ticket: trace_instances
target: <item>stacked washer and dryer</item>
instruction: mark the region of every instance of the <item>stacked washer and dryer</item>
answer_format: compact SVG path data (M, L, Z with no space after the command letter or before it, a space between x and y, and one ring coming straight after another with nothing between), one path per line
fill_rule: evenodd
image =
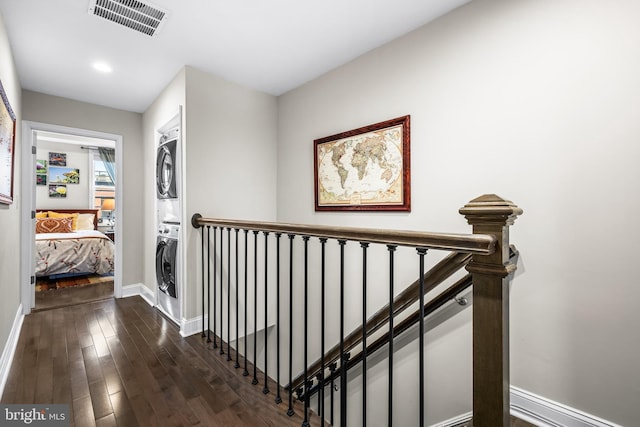
M156 241L156 257L155 264L157 287L157 308L178 325L182 316L181 309L181 302L183 290L181 282L181 267L180 263L182 246L180 239L181 211L180 187L181 181L181 140L180 113L175 118L158 130L158 143L156 161L156 177L157 217L158 233Z

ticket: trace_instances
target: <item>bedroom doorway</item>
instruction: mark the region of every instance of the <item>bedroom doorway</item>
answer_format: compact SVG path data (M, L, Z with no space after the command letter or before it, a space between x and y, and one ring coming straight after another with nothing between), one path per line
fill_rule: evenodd
M120 216L122 183L116 178L121 175L121 136L92 131L31 122L23 122L24 147L31 147L32 156L23 155L23 194L25 202L22 219L32 226L23 227L22 239L31 250L22 269L25 279L21 288L23 311L27 315L32 309L39 310L108 298L121 295L121 246L118 240L118 226L116 222ZM73 250L87 247L89 240L99 242L100 246L92 247L84 258L67 262L66 257L48 265L42 259L50 260L54 253L42 252L42 244L35 240L47 236L57 238L56 243L48 246L72 245L75 238L76 246ZM60 230L37 229L38 225L44 226L45 220L31 218L32 211L38 211L37 216L45 216L47 225L69 223L65 218L71 215L72 231ZM49 235L47 231L64 231L63 235ZM106 152L106 157L100 155L102 151ZM86 236L89 232L97 235ZM75 236L76 232L83 235Z
M36 159L36 196L35 301L34 310L36 311L100 300L113 297L113 272L115 252L114 236L115 222L115 141L45 131L35 131ZM38 225L60 220L52 216L71 216L73 226L69 233L45 233ZM94 223L101 234L95 237L84 234L84 228L95 230ZM88 216L87 227L82 226L80 219L71 215ZM84 209L94 210L85 214ZM60 209L64 209L65 213L59 213Z

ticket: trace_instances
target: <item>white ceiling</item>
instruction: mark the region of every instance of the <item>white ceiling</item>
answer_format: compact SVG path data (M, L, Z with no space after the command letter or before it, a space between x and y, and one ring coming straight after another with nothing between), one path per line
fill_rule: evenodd
M25 89L136 112L144 112L182 67L188 65L255 89L275 95L279 95L317 77L466 3L471 0L326 0L320 1L284 0L177 0L151 0L151 4L169 11L168 19L156 37L151 37L89 14L89 0L0 0L0 11L7 29L21 85ZM91 68L94 61L104 61L113 67L112 73L102 74Z

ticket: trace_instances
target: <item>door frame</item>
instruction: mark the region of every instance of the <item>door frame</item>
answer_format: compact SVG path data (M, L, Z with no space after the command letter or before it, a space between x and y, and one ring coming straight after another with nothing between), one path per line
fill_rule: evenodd
M35 177L36 167L35 140L34 136L36 131L52 132L83 137L97 138L114 141L115 145L116 165L116 173L117 179L115 189L116 218L122 218L122 191L123 187L122 152L122 135L108 133L38 122L22 120L22 147L23 151L21 169L21 198L23 202L21 208L21 244L22 250L21 257L22 261L21 270L21 301L24 315L29 314L35 303L35 282L31 284L31 279L34 274L34 267L33 256L35 248L34 218L31 217L31 212L35 210ZM118 298L122 297L122 226L116 226L115 234L114 296Z

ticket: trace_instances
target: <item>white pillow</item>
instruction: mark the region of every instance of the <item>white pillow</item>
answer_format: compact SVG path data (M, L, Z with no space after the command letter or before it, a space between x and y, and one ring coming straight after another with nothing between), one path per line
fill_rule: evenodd
M84 214L80 213L78 216L76 230L94 230L94 214Z

